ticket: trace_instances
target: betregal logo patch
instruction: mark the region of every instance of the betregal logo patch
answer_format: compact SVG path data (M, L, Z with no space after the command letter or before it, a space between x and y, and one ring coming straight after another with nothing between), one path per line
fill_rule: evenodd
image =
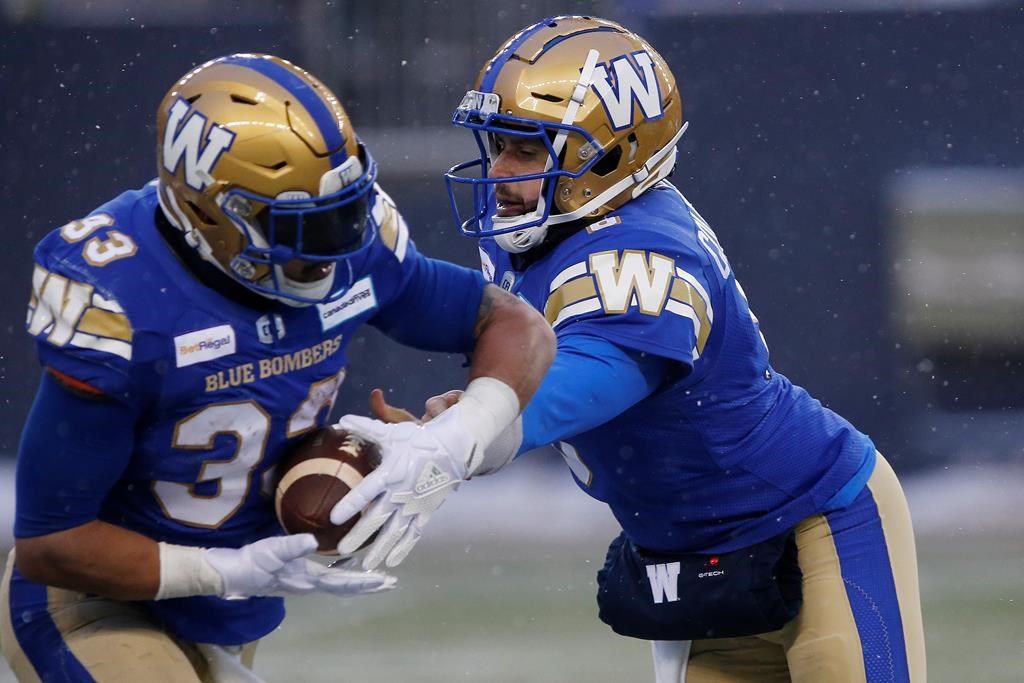
M236 350L236 339L233 329L228 323L183 334L174 337L176 367L184 367L233 354Z

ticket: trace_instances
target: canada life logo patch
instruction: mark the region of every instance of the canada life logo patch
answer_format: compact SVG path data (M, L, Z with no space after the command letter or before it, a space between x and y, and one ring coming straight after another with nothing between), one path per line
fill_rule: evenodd
M236 338L232 326L228 324L224 324L179 335L174 337L176 367L184 367L208 361L236 353Z
M326 331L365 312L372 310L378 306L371 277L364 277L354 283L350 289L339 299L328 303L317 304L317 308L323 330Z

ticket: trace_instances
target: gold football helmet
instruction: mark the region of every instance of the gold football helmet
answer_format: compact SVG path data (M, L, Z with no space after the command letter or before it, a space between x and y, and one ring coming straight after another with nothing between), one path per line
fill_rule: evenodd
M202 257L250 289L293 305L306 305L334 298L350 286L353 276L351 260L368 249L376 230L367 208L376 177L376 165L354 132L347 115L335 95L315 77L284 59L262 54L236 54L209 61L183 76L164 97L157 114L158 194L163 213ZM293 260L326 263L327 276L312 282L300 282L287 277L282 266Z
M598 218L638 196L674 169L677 143L684 130L680 98L674 78L664 59L643 39L615 22L582 16L560 16L542 20L512 36L483 67L472 90L467 93L453 116L453 123L475 131L481 158L454 166L445 176L456 221L463 233L475 236L494 236L501 247L513 253L523 252L542 242L549 226L583 218ZM496 134L534 138L546 145L549 158L545 171L527 176L489 177L489 167L496 157ZM495 216L494 188L498 184L540 179L545 179L536 210L517 216ZM474 213L463 220L455 190L458 185L472 186Z

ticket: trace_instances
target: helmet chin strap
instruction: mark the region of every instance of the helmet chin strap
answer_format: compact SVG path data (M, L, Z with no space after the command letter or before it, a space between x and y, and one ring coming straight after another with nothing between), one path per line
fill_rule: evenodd
M274 274L264 278L261 284L272 285L272 280L276 277L278 288L284 293L309 299L325 299L332 289L336 280L337 264L336 263L328 275L321 279L309 282L304 282L291 279L284 274L283 267L279 265L273 265ZM293 299L286 296L277 296L270 294L263 294L268 297L294 307L299 308L311 305L310 303ZM350 274L351 281L351 265L346 261Z
M496 244L506 252L516 254L525 252L541 243L546 237L548 229L547 224L527 228L494 236ZM523 216L516 216L520 220ZM493 220L497 224L498 218Z

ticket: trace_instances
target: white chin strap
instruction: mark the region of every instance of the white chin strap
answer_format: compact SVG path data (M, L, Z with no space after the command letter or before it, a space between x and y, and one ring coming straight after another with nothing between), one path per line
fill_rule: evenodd
M296 281L285 276L282 266L277 265L273 266L278 288L284 293L316 300L325 299L332 289L336 278L337 263L331 269L328 275L321 279L309 282ZM299 301L286 297L260 292L265 296L297 308L309 306L308 302ZM269 275L259 283L265 287L272 288L273 282L272 277Z
M494 236L496 244L506 252L516 254L525 252L541 243L547 235L548 227L546 223L541 225L501 234ZM493 222L496 227L500 226L499 217L494 217ZM523 216L509 217L514 218L518 222L522 222ZM524 216L533 216L532 212Z

